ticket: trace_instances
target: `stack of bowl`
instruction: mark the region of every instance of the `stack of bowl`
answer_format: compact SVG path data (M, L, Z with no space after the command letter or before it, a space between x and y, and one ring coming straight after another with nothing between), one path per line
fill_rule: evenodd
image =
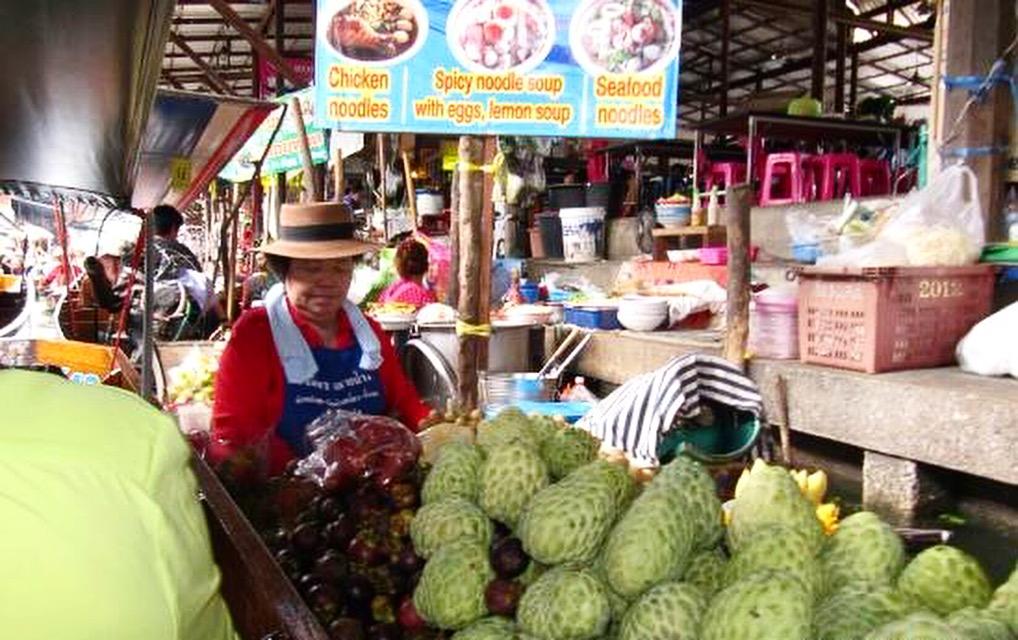
M684 227L690 225L692 209L690 204L666 204L660 203L655 205L655 209L657 222L666 228Z
M634 331L653 331L663 326L669 318L669 307L667 299L641 296L626 296L619 305L618 318L619 323L627 329Z

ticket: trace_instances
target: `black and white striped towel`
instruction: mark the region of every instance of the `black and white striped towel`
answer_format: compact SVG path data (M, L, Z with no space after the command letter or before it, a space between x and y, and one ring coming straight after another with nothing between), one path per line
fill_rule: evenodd
M690 418L699 414L701 400L710 400L740 410L750 412L758 417L762 417L762 398L754 382L742 374L738 368L718 357L694 354L673 359L659 369L629 380L596 405L577 425L599 438L607 445L625 451L632 459L653 464L657 463L657 449L660 439L672 426L677 417Z

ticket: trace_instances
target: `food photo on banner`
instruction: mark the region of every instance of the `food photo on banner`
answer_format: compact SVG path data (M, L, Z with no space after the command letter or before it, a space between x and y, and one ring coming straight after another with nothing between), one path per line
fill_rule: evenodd
M675 136L682 16L681 0L474 0L318 0L315 49L316 123L322 127L355 131L413 131L418 133L495 134L671 139Z

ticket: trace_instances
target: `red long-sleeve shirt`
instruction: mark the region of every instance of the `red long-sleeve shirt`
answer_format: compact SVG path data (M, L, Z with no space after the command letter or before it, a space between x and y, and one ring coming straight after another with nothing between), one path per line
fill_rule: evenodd
M275 348L266 308L257 308L245 312L233 327L231 337L220 361L215 383L211 452L213 460L223 460L238 450L262 442L267 436L271 474L281 473L294 454L289 447L274 431L282 416L286 384L284 371ZM403 423L414 430L430 412L430 408L422 402L416 390L404 374L389 338L374 321L367 319L381 343L383 361L378 372L386 405ZM311 348L323 347L324 343L319 334L293 306L288 306L298 328ZM340 311L335 346L340 349L353 345L355 338L346 314Z

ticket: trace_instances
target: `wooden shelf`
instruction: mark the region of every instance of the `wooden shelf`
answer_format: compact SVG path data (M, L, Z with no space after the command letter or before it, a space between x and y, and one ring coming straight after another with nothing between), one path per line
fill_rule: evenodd
M653 237L658 238L697 236L724 234L726 231L724 226L686 226L681 227L653 229L652 232Z

